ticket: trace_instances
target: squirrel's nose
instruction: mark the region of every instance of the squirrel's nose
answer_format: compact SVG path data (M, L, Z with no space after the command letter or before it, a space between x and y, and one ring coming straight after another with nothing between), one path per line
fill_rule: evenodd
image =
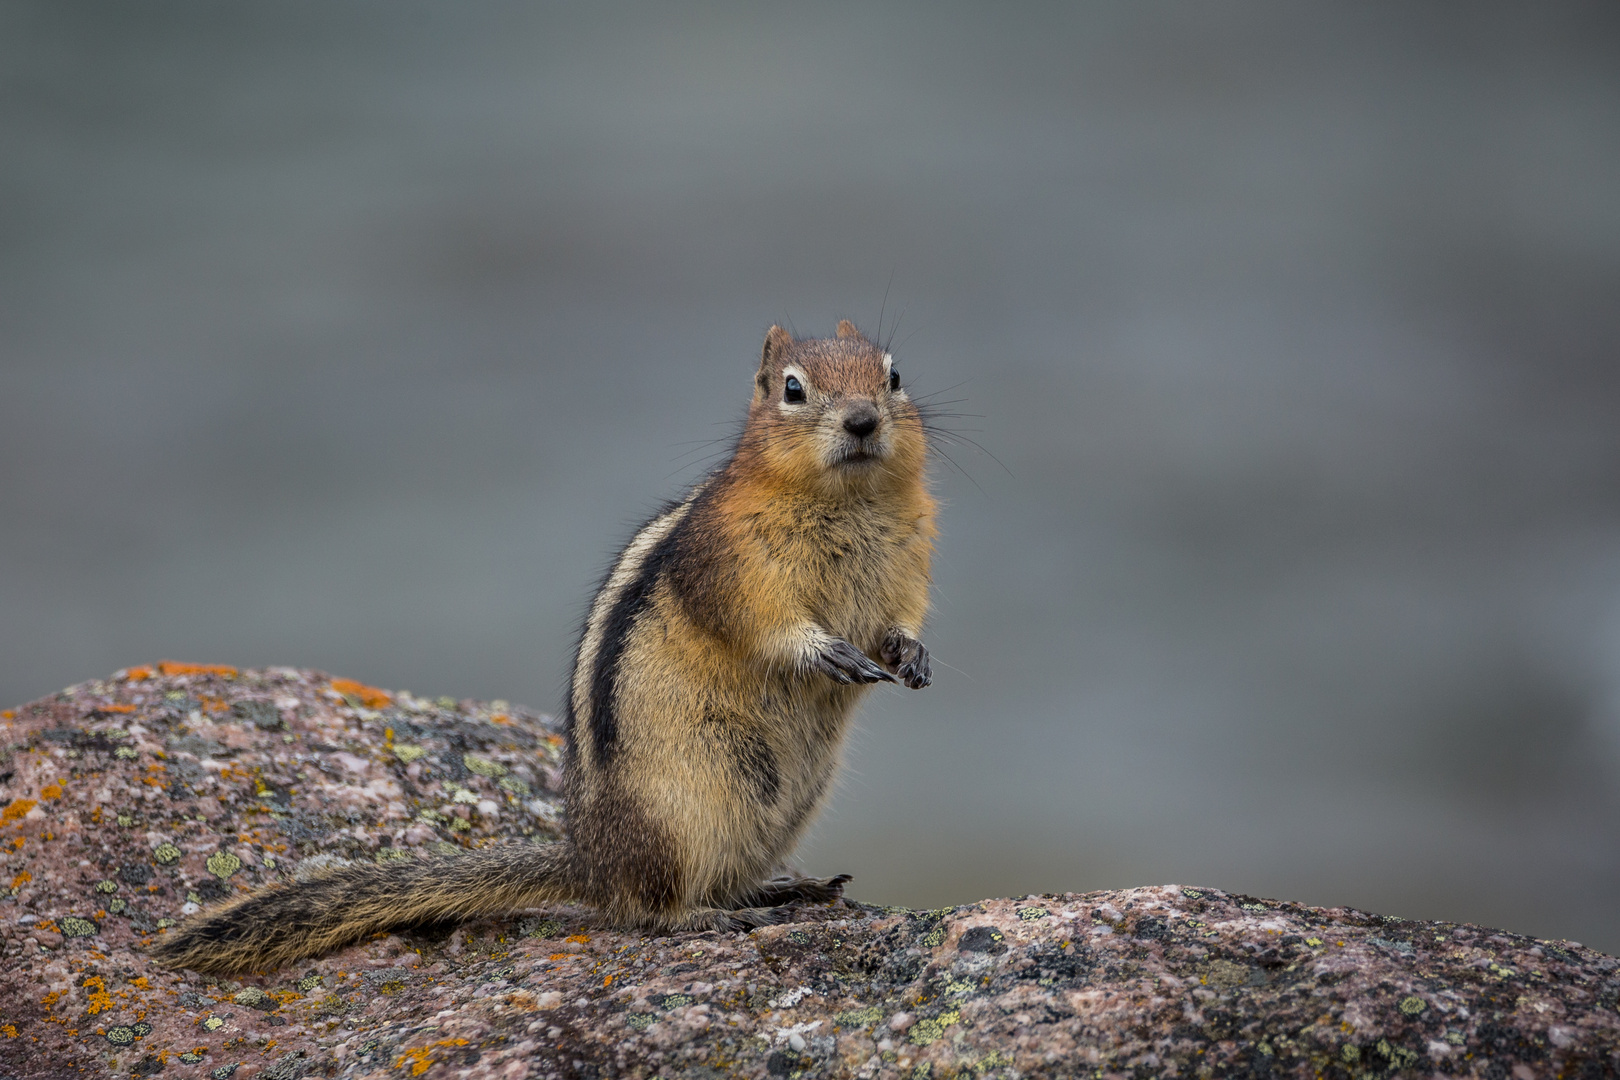
M876 407L870 404L855 406L846 416L842 424L846 431L858 438L864 438L870 435L878 428L879 416Z

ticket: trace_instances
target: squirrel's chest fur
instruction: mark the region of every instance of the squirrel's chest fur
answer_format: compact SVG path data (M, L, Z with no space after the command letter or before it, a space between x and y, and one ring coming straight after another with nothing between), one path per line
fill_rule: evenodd
M782 606L785 619L799 614L868 652L875 652L895 612L909 595L926 586L926 572L919 575L909 554L922 535L922 516L863 497L845 500L811 499L776 502L760 499L731 523L739 565L739 592L758 591L762 606Z

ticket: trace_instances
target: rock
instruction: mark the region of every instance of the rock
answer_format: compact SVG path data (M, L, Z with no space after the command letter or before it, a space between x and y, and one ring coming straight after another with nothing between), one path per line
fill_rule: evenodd
M996 900L927 912L845 902L801 909L794 922L753 932L648 936L613 931L586 908L564 907L469 922L448 935L396 934L278 971L222 982L150 966L141 948L198 905L350 861L557 836L560 734L555 721L504 703L432 702L306 671L167 664L85 684L0 715L0 1072L23 1080L70 1075L213 1077L717 1077L1325 1076L1601 1077L1620 1074L1620 961L1572 943L1180 886Z

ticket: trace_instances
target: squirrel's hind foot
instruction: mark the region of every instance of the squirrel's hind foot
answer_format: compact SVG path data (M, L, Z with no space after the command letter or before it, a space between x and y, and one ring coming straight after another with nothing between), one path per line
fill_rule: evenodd
M659 919L641 925L658 932L671 932L675 933L697 931L744 932L761 927L790 921L793 915L793 908L753 906L734 909L710 908L695 908L671 920Z
M829 878L789 877L772 879L765 882L754 892L744 897L739 903L746 907L774 907L794 903L829 903L842 898L844 885L852 879L851 875L842 874Z
M746 932L764 926L776 925L792 921L794 914L794 908L787 906L754 906L737 909L726 913L729 917L729 930Z

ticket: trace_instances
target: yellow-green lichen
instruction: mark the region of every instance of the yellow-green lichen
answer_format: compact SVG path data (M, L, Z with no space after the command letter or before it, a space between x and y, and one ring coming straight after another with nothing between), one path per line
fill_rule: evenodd
M1414 996L1410 996L1401 1000L1398 1007L1402 1013L1411 1016L1418 1015L1426 1009L1427 1003L1421 998Z
M874 1005L837 1014L835 1021L838 1025L848 1028L858 1028L868 1026L876 1023L882 1018L884 1011L882 1007Z
M463 763L468 770L478 775L490 778L496 778L504 776L508 771L503 765L483 757L469 753L463 756Z
M241 859L234 854L227 851L220 851L210 856L206 861L206 868L212 874L222 880L228 879L240 870L243 864Z
M256 987L247 987L236 993L233 998L234 1003L247 1007L260 1008L273 999L260 988Z
M533 938L551 938L560 935L565 929L564 924L556 920L547 919L539 922L525 932L525 936Z
M156 862L162 865L171 865L179 861L182 856L182 852L175 844L165 841L157 846L153 851L153 857Z
M108 879L97 882L93 889L97 892L104 894L110 894L118 892L119 886L117 882Z
M995 1069L1013 1064L1013 1059L998 1050L993 1050L986 1057L973 1061L964 1063L958 1077L965 1073L980 1078Z
M427 750L420 746L395 742L392 747L393 754L401 761L407 764L418 760L426 756Z
M946 1028L957 1023L960 1018L960 1010L952 1009L934 1018L919 1019L911 1028L908 1034L909 1041L918 1046L927 1046L941 1038Z

